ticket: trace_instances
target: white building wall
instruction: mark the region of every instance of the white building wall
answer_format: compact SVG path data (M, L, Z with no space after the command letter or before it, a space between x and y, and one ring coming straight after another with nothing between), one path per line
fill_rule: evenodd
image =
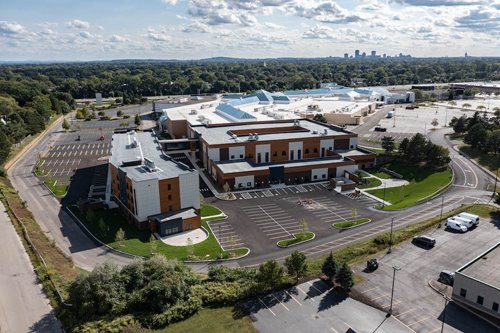
M312 181L327 180L328 178L328 168L321 168L317 169L312 169L311 172L311 179ZM316 179L315 177L316 175Z
M220 152L219 148L209 148L208 151L208 155L209 159L213 160L214 161L220 161Z
M332 139L323 139L325 140L320 140L320 155L321 157L325 157L323 156L321 156L321 152L323 151L323 147L325 150L325 155L326 157L326 151L331 150L333 150L334 144L334 140Z
M250 175L249 176L245 176L235 177L235 183L234 187L235 189L242 188L250 188L254 186L254 176ZM249 183L252 185L248 186L248 184ZM241 184L241 188L240 186L239 184Z
M266 162L265 159L266 153L268 153L269 157L269 162L271 161L270 144L264 144L260 145L256 145L256 153L255 158L258 162L257 157L260 152L261 155L261 161L262 163Z
M356 137L352 138L350 138L349 141L350 149L356 149L358 144L358 138Z
M341 166L337 167L336 172L337 172L336 177L339 177L344 176L344 171L348 171L352 173L353 173L358 170L358 166L356 165L351 165L349 166Z
M245 147L243 146L239 146L235 147L229 147L229 158L230 160L237 159L245 158Z
M135 196L136 214L138 221L145 221L149 215L161 214L160 201L159 188L159 184L157 179L152 179L150 180L145 180L137 182L136 181L132 181L133 193L135 192Z
M179 181L180 203L181 209L186 208L193 207L197 209L201 208L200 207L199 192L199 177L198 172L189 172L191 173L183 174L179 175Z
M289 142L289 160L292 160L291 155L292 157L292 153L291 153L293 150L293 160L298 160L298 152L300 149L301 153L301 157L302 159L304 155L303 146L303 142Z

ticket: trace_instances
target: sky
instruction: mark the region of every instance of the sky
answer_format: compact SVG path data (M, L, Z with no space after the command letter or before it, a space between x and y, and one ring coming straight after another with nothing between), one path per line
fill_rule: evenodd
M353 54L356 48L368 54L373 50L390 55L402 53L418 57L463 56L466 52L471 56L500 56L500 0L238 0L5 0L0 0L0 60L20 61L33 60L41 61L52 60L77 61L123 59L197 59L215 57L267 58L282 57L318 57L341 56L345 53Z

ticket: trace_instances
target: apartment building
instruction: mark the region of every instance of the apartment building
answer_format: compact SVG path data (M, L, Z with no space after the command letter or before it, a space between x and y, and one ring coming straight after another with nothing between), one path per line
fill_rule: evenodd
M113 135L108 176L108 191L107 200L112 199L118 203L125 217L140 228L157 232L162 236L201 227L201 220L199 214L200 203L199 198L199 176L197 171L184 164L172 159L162 151L157 139L153 133L145 132L131 132Z
M191 128L200 141L198 157L219 188L241 189L267 186L271 184L296 184L319 181L325 181L329 179L343 176L345 171L353 172L361 168L373 167L375 160L375 154L357 147L357 134L348 131L336 126L324 124L309 120L284 120L272 122L259 122L195 126Z

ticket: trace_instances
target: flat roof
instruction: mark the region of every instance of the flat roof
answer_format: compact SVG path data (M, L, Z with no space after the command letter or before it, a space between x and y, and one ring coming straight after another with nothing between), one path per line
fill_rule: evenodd
M176 211L168 212L163 213L151 216L149 217L156 220L160 223L168 222L179 218L185 219L192 218L198 216L195 209L191 207L187 208Z
M238 135L237 140L228 132L237 131L243 131L258 134L258 141L270 141L281 140L302 139L316 137L322 137L325 139L332 139L332 136L351 135L354 134L335 126L331 126L326 124L322 124L305 119L301 119L297 126L303 128L299 130L288 130L294 126L294 121L254 123L249 123L240 125L236 124L229 124L225 126L203 126L193 127L193 130L200 134L202 138L210 145L225 144L234 144L240 142L246 142L251 137L248 135ZM258 131L271 128L277 131L273 133L265 133ZM278 131L283 127L283 132Z
M184 164L171 159L168 155L164 154L154 134L150 132L138 132L132 131L127 133L114 134L112 138L110 163L126 172L128 177L136 181L140 181L154 179L167 179L176 177L182 174L187 174L195 171ZM146 166L148 159L155 166L154 171Z
M285 168L289 168L305 166L315 166L322 167L329 164L336 163L341 163L346 162L341 153L339 158L326 157L317 159L301 160L289 161L278 163L258 164L258 165L249 163L247 160L236 160L232 162L215 162L222 172L226 174L243 172L256 171L261 171L269 169L271 167L277 167L282 166Z
M472 278L489 285L494 287L500 289L500 242L494 246L471 261L459 269L457 272L468 277Z

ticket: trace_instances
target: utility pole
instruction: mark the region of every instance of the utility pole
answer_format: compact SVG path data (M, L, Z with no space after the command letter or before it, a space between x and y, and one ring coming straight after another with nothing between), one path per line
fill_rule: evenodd
M391 316L392 315L393 307L393 297L394 293L395 279L396 271L398 271L402 268L398 268L397 266L393 266L393 275L392 286L391 295L390 308L387 316Z
M440 197L442 198L441 209L439 222L438 227L439 228L441 227L442 219L443 210L444 202L444 196Z
M393 230L394 218L392 218L391 221L390 238L389 248L387 253L390 254L392 251L393 233Z
M446 310L447 306L449 300L447 296L445 296L447 295L443 296L445 301L445 306L443 312L442 322L441 333L443 333L445 321Z

